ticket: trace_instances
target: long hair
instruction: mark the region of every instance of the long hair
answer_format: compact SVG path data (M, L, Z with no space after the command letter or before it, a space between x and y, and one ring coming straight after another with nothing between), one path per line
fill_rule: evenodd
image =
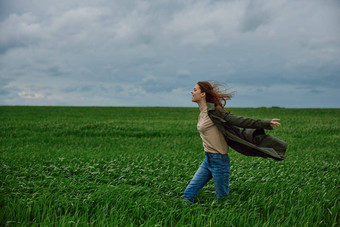
M207 81L199 81L197 83L200 88L201 92L205 92L206 94L206 101L215 104L215 106L220 106L224 108L226 104L227 100L230 100L234 94L234 92L227 92L227 90L228 90L224 84L213 82L211 83Z

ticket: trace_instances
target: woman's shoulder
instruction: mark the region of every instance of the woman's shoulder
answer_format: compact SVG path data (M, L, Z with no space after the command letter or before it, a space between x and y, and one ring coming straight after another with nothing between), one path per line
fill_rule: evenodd
M215 106L216 110L220 112L221 113L228 114L231 112L227 110L223 107L221 106L216 106L216 108Z

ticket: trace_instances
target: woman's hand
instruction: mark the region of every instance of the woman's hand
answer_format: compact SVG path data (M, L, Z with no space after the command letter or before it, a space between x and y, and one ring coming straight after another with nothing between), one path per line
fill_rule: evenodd
M270 123L271 127L273 127L273 128L277 126L280 126L280 123L277 121L280 121L280 119L272 119Z

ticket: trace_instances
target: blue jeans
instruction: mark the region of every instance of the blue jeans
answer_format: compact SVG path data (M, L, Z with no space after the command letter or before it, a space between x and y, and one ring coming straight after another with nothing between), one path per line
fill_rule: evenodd
M227 195L229 191L230 160L228 155L206 153L206 157L202 163L184 192L184 197L189 203L193 203L195 198L198 194L201 189L206 185L211 178L213 178L216 192L217 199L221 199Z

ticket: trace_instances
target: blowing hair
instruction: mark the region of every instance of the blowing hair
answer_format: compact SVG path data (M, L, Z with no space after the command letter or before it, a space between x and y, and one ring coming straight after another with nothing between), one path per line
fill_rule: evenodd
M211 83L207 81L199 81L197 83L200 88L201 92L205 92L206 94L206 101L215 104L215 106L220 106L224 108L228 99L229 101L232 97L234 93L235 92L227 92L228 89L226 88L224 84L213 82Z

